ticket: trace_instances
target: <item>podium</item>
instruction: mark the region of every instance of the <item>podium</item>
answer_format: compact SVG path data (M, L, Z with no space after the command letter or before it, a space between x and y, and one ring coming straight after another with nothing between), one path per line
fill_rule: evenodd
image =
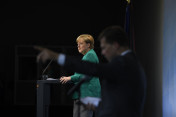
M49 117L49 113L50 97L50 88L52 84L56 84L58 83L59 85L59 80L37 80L37 117Z

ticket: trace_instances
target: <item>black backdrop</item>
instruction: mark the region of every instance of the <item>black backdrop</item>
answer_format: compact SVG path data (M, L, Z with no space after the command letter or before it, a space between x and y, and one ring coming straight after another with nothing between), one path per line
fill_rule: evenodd
M100 55L99 43L96 39L101 30L108 26L117 24L123 26L125 18L125 1L123 0L116 1L115 3L111 2L92 2L88 1L82 2L66 2L44 1L11 1L7 0L1 4L1 37L0 50L1 58L0 56L1 65L0 72L1 85L1 89L2 93L0 102L3 108L5 113L11 110L18 116L23 115L21 112L23 111L29 113L31 109L31 115L35 115L35 82L38 78L38 66L35 62L35 59L37 52L31 48L34 45L39 45L56 49L56 51L60 51L77 56L79 56L75 49L76 45L75 40L77 36L84 33L88 33L93 35L95 39L95 49L102 60L103 60ZM61 98L60 95L56 93L56 97L53 93L54 100L53 105L62 106L62 109L66 106L70 105L70 114L72 111L72 109L70 100L64 93ZM62 89L66 90L60 86L53 86L53 89L56 89L54 93ZM62 101L65 95L66 100ZM59 115L59 112L55 116Z
M68 1L63 2L47 1L46 0L40 1L38 0L22 1L17 0L13 1L8 0L0 2L0 27L1 31L0 36L1 36L0 51L1 56L0 59L1 63L0 72L0 104L1 106L0 113L10 117L12 114L16 116L35 116L36 110L35 106L30 106L22 102L26 102L27 92L24 98L19 95L17 96L22 98L20 100L22 105L17 105L14 100L15 96L15 85L24 92L27 91L23 89L24 85L16 85L15 81L19 78L16 74L19 74L18 70L16 68L16 59L15 49L21 45L26 48L19 49L22 50L22 57L25 53L32 58L25 57L19 62L22 67L26 65L22 63L29 64L29 60L34 66L31 68L37 69L34 61L35 58L30 56L36 56L36 51L32 50L31 45L55 46L74 47L76 46L75 40L78 35L84 33L91 33L96 39L100 31L107 26L116 24L124 26L125 5L124 4L125 0L98 2L84 1L80 2L74 1L75 2ZM163 1L159 0L134 0L134 2L135 34L136 52L147 74L147 95L144 110L144 117L162 117L162 44L163 29L162 25L163 19ZM51 113L52 117L62 114L66 116L72 116L72 106L63 106L51 106ZM66 51L66 52L77 55L78 55L75 50L70 52ZM95 47L99 47L99 43L96 40ZM32 85L30 83L25 85L26 87ZM36 95L31 90L32 96ZM30 89L35 89L35 85L33 88L28 88L30 92ZM27 47L29 51L25 52ZM24 94L20 92L17 94ZM59 99L55 99L57 102ZM100 52L98 52L99 56ZM26 66L24 70L26 70ZM27 71L20 73L24 73Z

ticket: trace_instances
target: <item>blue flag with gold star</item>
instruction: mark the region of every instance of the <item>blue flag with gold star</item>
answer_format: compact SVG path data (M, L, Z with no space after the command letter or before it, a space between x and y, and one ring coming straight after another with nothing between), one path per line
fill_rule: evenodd
M129 46L131 50L135 51L135 45L134 30L134 25L133 21L134 23L133 18L134 18L133 15L133 11L132 0L127 0L126 12L125 17L125 26L124 27L126 32L128 36L129 42Z

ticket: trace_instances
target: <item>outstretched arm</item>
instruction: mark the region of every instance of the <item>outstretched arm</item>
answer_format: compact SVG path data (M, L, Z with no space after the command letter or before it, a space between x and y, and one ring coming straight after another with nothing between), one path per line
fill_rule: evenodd
M71 57L64 55L63 54L54 52L48 49L37 46L35 46L35 50L36 49L41 52L39 54L37 57L37 61L42 60L42 62L46 62L48 60L52 59L54 56L54 59L59 65L64 67L66 69L70 71L76 72L84 74L91 76L97 76L102 78L106 78L114 80L118 80L116 79L115 79L111 76L116 76L122 74L123 74L123 67L124 67L122 63L121 59L116 60L116 62L112 62L105 64L99 64L93 63L86 61L82 61L75 59L73 58L75 57ZM60 61L61 58L64 58L62 64Z
M45 48L38 46L34 46L34 49L38 50L40 52L37 57L37 62L41 61L40 60L44 63L48 60L55 58L54 59L54 60L58 60L57 59L59 55L59 53L54 52L46 48Z

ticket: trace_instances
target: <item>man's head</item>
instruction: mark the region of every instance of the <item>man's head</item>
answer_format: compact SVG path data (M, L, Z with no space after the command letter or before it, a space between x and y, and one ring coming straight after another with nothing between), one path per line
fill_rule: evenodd
M107 60L110 61L116 56L122 54L120 53L127 49L128 49L128 39L126 34L124 30L119 26L112 26L105 28L100 34L98 38L100 42L100 44L102 51L102 55L104 55Z

